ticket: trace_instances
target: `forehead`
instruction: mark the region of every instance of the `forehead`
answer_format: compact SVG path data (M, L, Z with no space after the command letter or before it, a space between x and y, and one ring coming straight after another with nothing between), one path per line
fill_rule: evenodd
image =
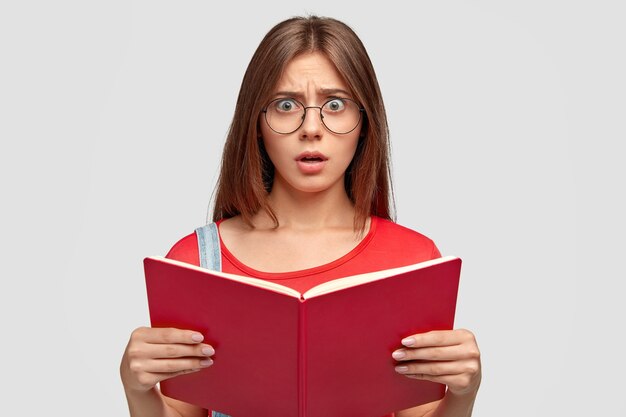
M313 52L300 55L296 57L287 63L277 84L275 90L279 92L283 90L305 92L312 90L329 89L341 89L349 91L347 84L334 65L325 55L319 52Z

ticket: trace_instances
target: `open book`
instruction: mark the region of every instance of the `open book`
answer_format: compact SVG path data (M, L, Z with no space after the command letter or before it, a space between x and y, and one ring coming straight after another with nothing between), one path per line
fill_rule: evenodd
M162 257L147 257L144 264L152 327L172 327L195 330L204 334L204 341L215 348L214 365L201 371L162 381L160 387L165 395L233 416L241 416L374 417L439 399L444 395L445 386L427 381L411 379L395 372L392 352L401 347L401 339L412 334L435 330L452 329L462 259L449 256L404 267L337 279L318 285L303 294L274 282L213 271Z

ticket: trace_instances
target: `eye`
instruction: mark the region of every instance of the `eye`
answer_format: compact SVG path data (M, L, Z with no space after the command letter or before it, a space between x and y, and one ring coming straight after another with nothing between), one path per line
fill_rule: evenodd
M337 98L336 98L327 102L324 106L325 109L331 112L337 112L341 111L345 108L345 104L344 100Z
M292 99L279 99L281 100L276 100L275 105L276 110L282 112L292 112L298 109L298 105L296 101Z

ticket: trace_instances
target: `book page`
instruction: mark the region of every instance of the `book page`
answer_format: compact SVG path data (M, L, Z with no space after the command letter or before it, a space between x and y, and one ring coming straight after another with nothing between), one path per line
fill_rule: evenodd
M308 290L302 295L306 299L344 289L350 287L386 278L433 265L445 262L457 258L454 256L447 256L407 266L368 273L340 278L320 284Z
M208 275L218 276L227 279L236 281L257 287L266 289L281 293L298 298L301 298L301 293L293 289L274 282L256 278L243 276L217 271L210 270L205 268L171 259L158 256L150 257L150 258L176 265L185 268L198 270Z

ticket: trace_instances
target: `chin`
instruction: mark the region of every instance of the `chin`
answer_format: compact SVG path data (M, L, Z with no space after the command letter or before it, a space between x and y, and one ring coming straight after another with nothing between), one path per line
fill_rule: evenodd
M342 179L335 181L330 181L326 179L309 177L310 178L304 178L289 182L289 187L295 190L300 192L311 193L317 193L327 191L337 186L338 181L339 183L340 181L343 187L343 181Z
M332 186L333 185L325 184L300 184L298 185L292 185L293 188L298 191L308 193L316 193L323 192L329 190Z

